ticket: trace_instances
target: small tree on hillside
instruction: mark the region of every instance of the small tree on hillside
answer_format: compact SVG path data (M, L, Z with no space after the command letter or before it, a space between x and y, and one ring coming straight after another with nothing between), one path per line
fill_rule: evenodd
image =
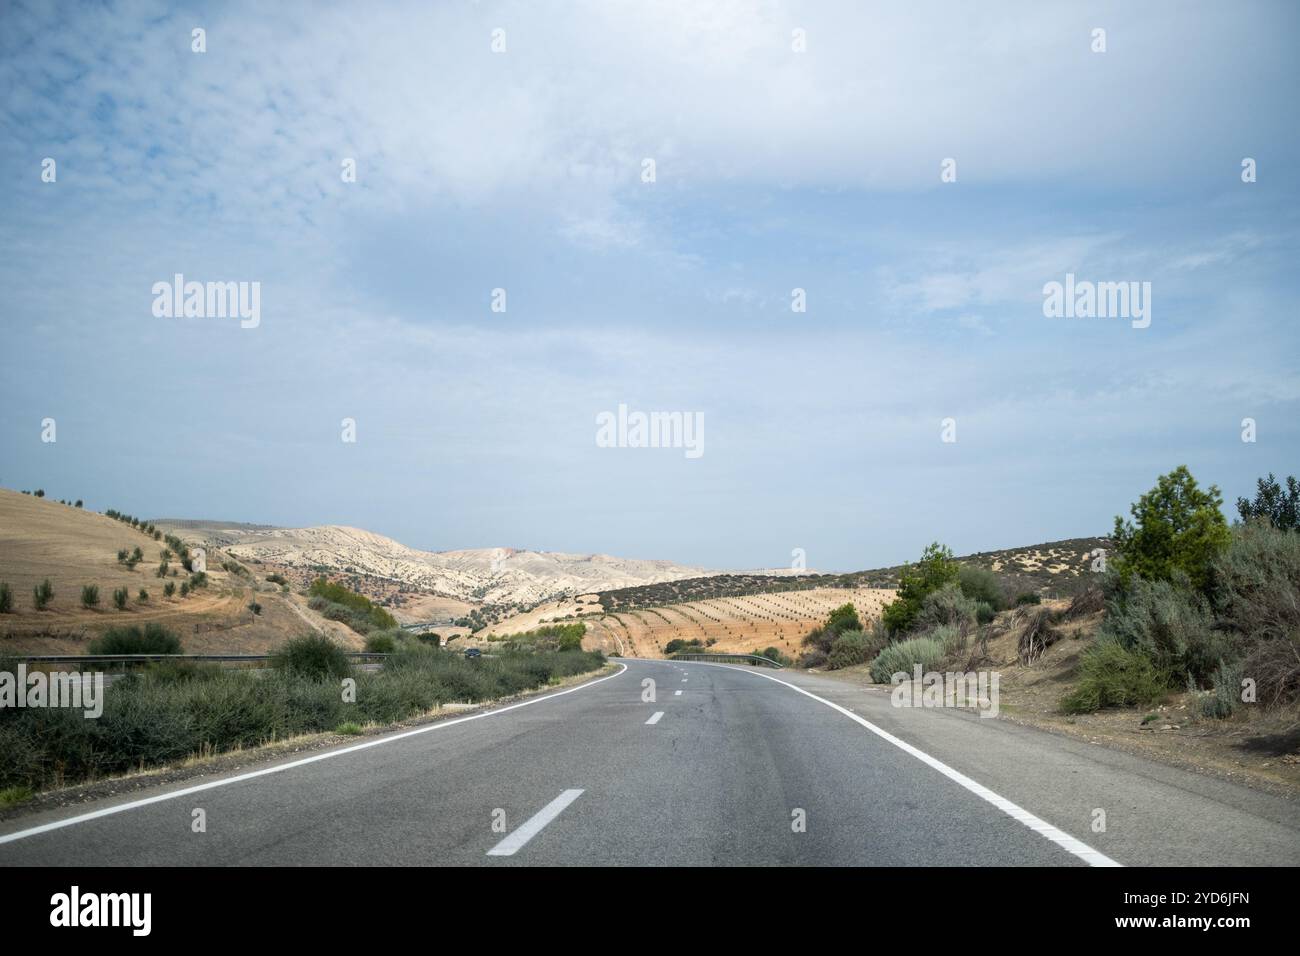
M1186 466L1179 466L1168 474L1160 476L1155 487L1131 506L1132 522L1116 517L1113 537L1118 555L1113 565L1125 583L1134 575L1151 580L1173 580L1176 574L1184 574L1194 587L1202 590L1208 584L1211 561L1230 543L1230 531L1221 509L1222 496L1216 485L1202 491Z
M99 603L99 591L97 585L83 585L81 593L81 600L82 606L88 609L96 607Z
M935 541L926 548L920 560L915 565L905 564L900 574L900 581L896 599L886 606L882 614L882 621L891 632L900 633L909 631L913 626L926 596L957 580L960 569L950 549Z
M50 581L47 577L41 584L34 587L34 606L37 610L41 610L45 609L54 596L54 591Z

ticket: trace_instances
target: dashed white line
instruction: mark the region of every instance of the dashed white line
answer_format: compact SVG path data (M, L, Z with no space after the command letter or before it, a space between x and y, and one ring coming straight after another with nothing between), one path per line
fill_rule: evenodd
M674 692L674 696L681 696L683 692L681 691L683 690L678 690Z
M111 815L281 772L320 761L326 760L415 736L498 715L581 691L620 676L628 671L627 664L621 664L617 673L586 682L575 687L501 707L458 718L446 720L342 748L325 752L285 763L97 810L7 834L0 835L0 845Z
M487 856L510 856L514 854L526 844L568 806L584 793L583 789L570 789L564 791L514 831L487 852Z
M645 722L647 725L651 725L655 724L664 716L664 712L660 711L661 712L656 712Z

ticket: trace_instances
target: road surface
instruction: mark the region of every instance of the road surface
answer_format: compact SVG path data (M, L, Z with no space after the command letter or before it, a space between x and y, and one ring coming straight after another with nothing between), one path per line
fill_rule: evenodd
M1081 742L955 710L896 710L882 692L815 675L728 665L628 659L611 676L494 710L259 766L255 770L174 784L95 805L31 815L0 824L0 865L664 865L1295 865L1300 862L1300 814L1295 803ZM655 681L654 701L643 701L645 679ZM195 810L202 810L206 832L194 832Z

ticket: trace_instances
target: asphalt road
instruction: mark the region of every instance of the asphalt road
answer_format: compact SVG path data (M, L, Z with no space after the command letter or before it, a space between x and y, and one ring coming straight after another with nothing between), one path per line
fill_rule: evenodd
M698 663L625 660L626 669L613 676L503 708L228 775L176 784L93 806L23 817L0 826L0 865L711 865L1300 865L1300 813L1296 803L1058 736L958 711L897 709L878 691L808 674ZM204 811L207 832L192 832L196 809ZM655 701L641 699L646 678L655 680Z

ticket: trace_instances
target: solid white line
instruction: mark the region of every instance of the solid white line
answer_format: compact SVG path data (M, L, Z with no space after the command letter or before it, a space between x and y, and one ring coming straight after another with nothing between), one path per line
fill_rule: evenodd
M0 836L0 845L99 818L276 773L467 722L501 714L586 689L604 681L621 676L628 669L626 664L620 664L622 669L618 672L565 690L491 710L458 718L438 722L399 733L270 767L94 811Z
M570 789L563 792L495 846L487 852L487 856L512 856L583 793L583 789Z
M853 712L843 707L792 684L767 674L728 665L698 662L742 672L773 681L840 712L878 736L931 767L1032 830L1045 837L1075 856L1096 867L1118 867L1123 865L1061 830L926 753L884 730Z
M664 712L655 712L645 723L648 725L652 725L657 723L664 715Z

